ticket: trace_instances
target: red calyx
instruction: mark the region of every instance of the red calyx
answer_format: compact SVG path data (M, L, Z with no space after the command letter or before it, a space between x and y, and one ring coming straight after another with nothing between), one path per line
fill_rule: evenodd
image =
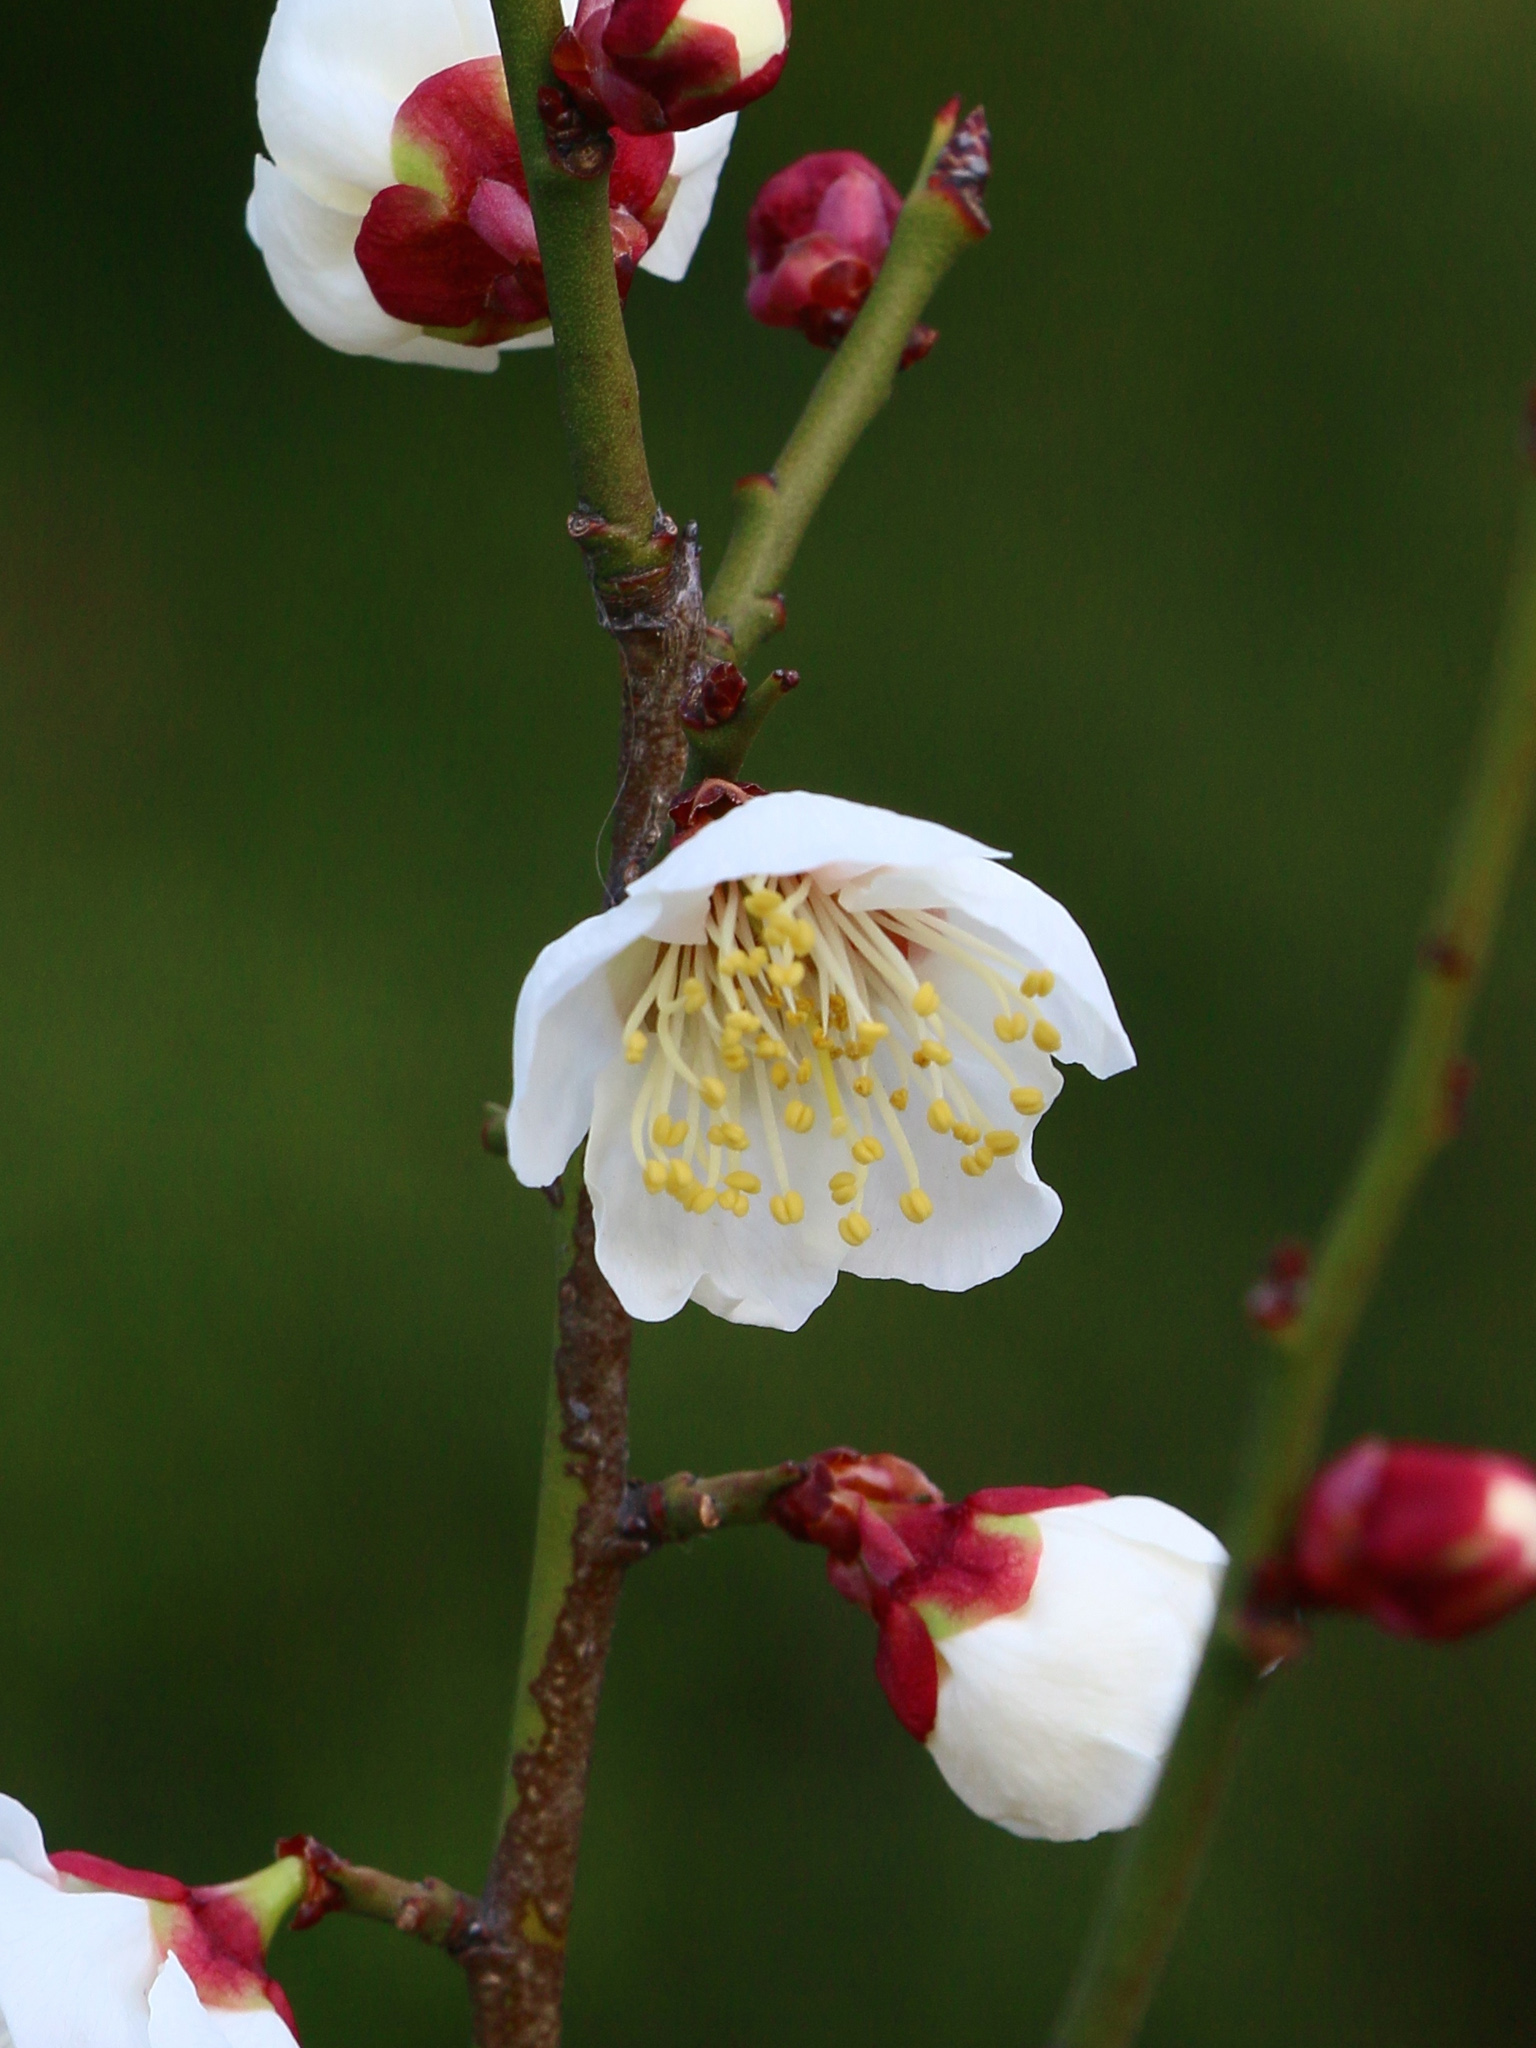
M395 120L396 141L418 155L442 191L409 182L386 187L376 195L358 233L354 252L374 297L388 314L469 346L492 346L537 326L548 317L548 301L521 156L499 57L467 61L428 79L404 102ZM615 269L622 295L666 212L658 203L670 173L674 146L669 135L620 139L614 152L610 190Z
M747 690L747 680L733 663L721 662L714 665L701 680L692 685L684 696L680 716L684 725L695 732L713 730L730 722L738 712Z
M1342 1608L1365 1616L1393 1633L1449 1641L1501 1619L1536 1593L1536 1469L1506 1454L1366 1438L1331 1463L1315 1478L1300 1509L1290 1552L1280 1567L1296 1599L1303 1605Z
M1097 1488L987 1488L951 1505L920 1469L898 1457L839 1449L811 1461L806 1477L775 1503L771 1518L796 1538L828 1549L828 1579L838 1592L871 1613L881 1631L875 1673L902 1725L921 1741L931 1733L937 1710L939 1659L922 1609L928 1607L970 1624L1020 1609L1028 1600L1038 1568L1039 1548L1020 1533L987 1526L992 1519L1025 1516L1106 1497Z
M678 20L681 0L581 0L572 26L558 40L552 54L553 69L590 109L628 135L650 135L694 127L749 104L771 89L783 70L791 22L790 0L778 0L785 28L785 48L754 72L742 77L737 39L727 28L700 20Z
M850 328L883 264L901 205L900 195L876 165L855 151L826 151L806 156L768 179L757 196L747 222L750 276L746 302L753 317L768 326L798 327L817 347L835 348Z
M749 783L738 784L719 777L712 777L681 793L668 810L674 827L674 844L681 843L710 822L727 815L733 809L767 792L760 786Z

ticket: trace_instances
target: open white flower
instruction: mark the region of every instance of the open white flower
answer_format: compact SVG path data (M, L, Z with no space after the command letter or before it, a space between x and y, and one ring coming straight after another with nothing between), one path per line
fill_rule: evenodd
M599 1264L627 1310L645 1321L669 1318L690 1298L730 1320L796 1330L833 1289L840 1268L959 1292L1005 1273L1053 1231L1061 1204L1032 1166L1032 1128L1062 1086L1056 1057L1107 1077L1135 1060L1089 942L1061 905L998 861L1006 857L942 826L832 797L791 792L760 797L699 830L633 886L624 903L576 927L539 956L518 998L508 1148L513 1171L529 1186L553 1182L585 1133Z
M447 367L492 370L502 351L546 345L550 338L541 272L501 72L490 0L278 0L258 74L258 114L269 157L258 157L246 223L287 309L310 334L341 352ZM612 181L615 263L623 287L637 266L674 282L684 276L710 212L737 118L733 113L677 136L619 139Z
M304 1866L291 1857L236 1885L200 1888L75 1852L49 1858L37 1820L21 1803L0 1794L0 2042L11 2048L296 2048L285 1997L263 1966L264 1949L276 1927L304 1894Z

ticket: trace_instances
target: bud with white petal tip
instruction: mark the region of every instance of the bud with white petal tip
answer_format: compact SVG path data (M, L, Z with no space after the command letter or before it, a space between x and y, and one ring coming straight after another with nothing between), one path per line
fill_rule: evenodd
M978 1814L1023 1837L1070 1841L1135 1824L1151 1797L1211 1626L1227 1555L1212 1534L1179 1511L1153 1499L1107 1497L1093 1488L998 1488L947 1505L914 1466L839 1451L813 1463L811 1478L780 1501L774 1517L793 1534L829 1548L829 1576L838 1590L870 1611L881 1629L876 1674L902 1724L927 1746L951 1788Z
M130 1868L85 1852L47 1852L38 1822L19 1802L0 1794L0 2036L21 2048L55 2048L62 2042L141 2040L150 2048L181 2048L192 2040L240 2038L247 2048L295 2048L292 2014L281 1988L265 1969L265 1951L277 1929L304 1897L305 1866L292 1856L231 1885L192 1888L176 1878Z
M1536 1593L1536 1470L1519 1459L1498 1453L1366 1438L1331 1463L1315 1478L1299 1513L1292 1553L1280 1575L1302 1605L1342 1608L1365 1616L1393 1633L1449 1641L1500 1620Z
M552 56L553 68L580 101L627 134L640 135L690 129L746 106L770 90L784 68L791 25L791 0L581 0L572 27L559 38Z

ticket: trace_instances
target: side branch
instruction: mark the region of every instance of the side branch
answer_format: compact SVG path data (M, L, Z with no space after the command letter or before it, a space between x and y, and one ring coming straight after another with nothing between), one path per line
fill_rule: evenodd
M858 317L823 374L771 474L749 477L739 486L736 524L705 608L729 658L740 661L783 624L782 584L811 520L861 434L890 397L909 338L934 290L962 250L981 238L989 227L980 203L990 163L988 130L981 108L957 124L958 101L940 115L919 173L900 214L883 267Z
M1318 1454L1339 1372L1410 1201L1431 1162L1456 1130L1467 1023L1487 965L1529 816L1536 777L1536 493L1527 485L1519 550L1488 708L1467 786L1449 832L1443 880L1413 975L1402 1032L1378 1118L1326 1234L1310 1299L1298 1319L1275 1339L1228 1534L1233 1561L1215 1631L1150 1814L1122 1849L1075 1985L1052 2038L1057 2048L1124 2048L1138 2033L1188 1902L1214 1825L1243 1719L1267 1664L1265 1618L1248 1613L1255 1568L1284 1541Z
M369 1867L350 1863L312 1836L295 1836L278 1844L278 1854L301 1857L306 1869L306 1894L291 1922L295 1931L302 1931L332 1913L344 1912L381 1921L461 1959L484 1938L480 1901L435 1878L411 1882Z
M810 1468L805 1462L790 1460L766 1469L735 1472L702 1479L684 1471L658 1482L630 1481L617 1521L616 1533L627 1561L635 1561L668 1544L679 1543L725 1528L758 1524L770 1519L770 1511L782 1495L805 1479Z

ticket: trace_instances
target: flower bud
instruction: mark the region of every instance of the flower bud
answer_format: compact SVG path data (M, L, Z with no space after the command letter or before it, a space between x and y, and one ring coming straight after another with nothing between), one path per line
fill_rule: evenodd
M1536 1592L1536 1471L1522 1461L1502 1454L1365 1438L1327 1466L1313 1482L1300 1510L1290 1563L1295 1591L1303 1604L1338 1607L1359 1613L1394 1633L1446 1641L1502 1619Z
M918 1470L904 1461L839 1452L813 1462L808 1480L781 1499L774 1517L792 1533L829 1549L828 1575L836 1589L871 1613L881 1631L875 1673L902 1725L926 1745L951 1788L976 1812L1020 1836L1067 1841L1134 1824L1149 1801L1209 1632L1226 1557L1218 1541L1189 1517L1153 1499L1108 1497L1087 1487L988 1489L947 1505Z
M753 317L767 326L798 327L817 347L836 348L855 319L885 259L902 202L899 193L876 165L854 151L825 151L806 156L766 181L747 220L750 276L746 302Z
M580 102L625 133L643 135L690 129L743 107L772 89L784 67L791 24L791 0L581 0L572 27L558 39L552 57L554 69Z

